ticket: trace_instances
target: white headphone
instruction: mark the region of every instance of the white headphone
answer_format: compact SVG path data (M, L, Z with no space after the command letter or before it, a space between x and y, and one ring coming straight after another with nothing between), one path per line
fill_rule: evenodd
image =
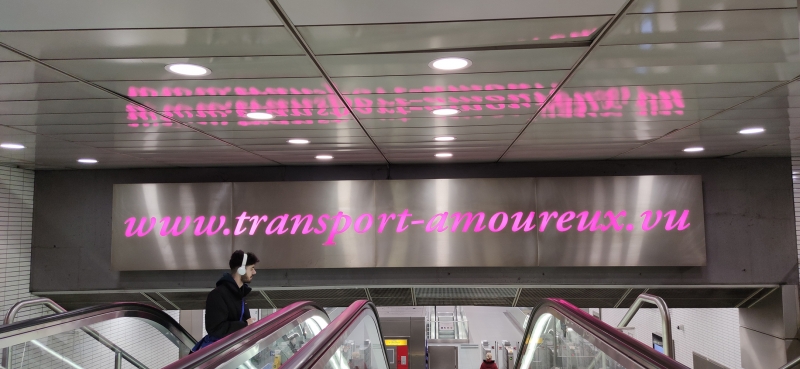
M243 256L242 266L237 269L237 273L241 276L244 276L246 273L246 267L247 257L247 253L244 253Z

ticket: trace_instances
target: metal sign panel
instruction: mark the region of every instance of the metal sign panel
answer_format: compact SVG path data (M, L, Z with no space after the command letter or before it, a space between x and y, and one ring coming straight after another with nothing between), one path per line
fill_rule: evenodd
M642 176L628 177L466 179L179 184L115 184L112 235L112 266L117 270L158 270L223 269L232 249L253 251L262 258L261 268L451 267L546 266L689 266L706 265L701 183L700 176ZM176 227L177 216L183 219Z

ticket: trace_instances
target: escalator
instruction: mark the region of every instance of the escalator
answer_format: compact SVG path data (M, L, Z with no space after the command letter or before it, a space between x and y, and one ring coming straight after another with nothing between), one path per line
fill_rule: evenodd
M547 299L533 311L526 327L524 343L514 369L688 369L687 367L634 339L563 300ZM363 300L354 303L294 355L279 365L263 365L246 357L261 349L252 349L248 355L242 355L236 360L217 360L198 365L189 358L182 359L168 367L172 369L205 368L280 369L389 369L375 305ZM196 359L204 355L212 357L219 355L213 350L201 354ZM467 363L466 367L474 367L476 363ZM238 345L230 341L228 345Z
M210 368L273 369L389 369L375 305L367 301L356 301L330 323L324 310L310 302L295 303L195 353L187 355L167 365L153 366L125 357L121 349L107 342L102 345L115 357L114 366L144 368L164 367L168 369ZM525 329L525 335L515 369L607 369L634 368L685 369L688 368L564 301L556 299L547 299L533 311ZM80 331L94 324L118 318L136 318L149 324L185 354L195 341L174 319L162 311L150 306L136 303L120 303L87 308L29 320L0 327L0 347L30 347L48 353L59 366L26 365L15 353L12 368L45 367L81 368L80 363L72 362L64 351L57 348L63 341L51 338L70 332Z
M267 362L276 366L280 366L280 360L286 361L306 343L328 325L329 319L323 309L309 302L300 302L291 305L193 354L187 355L197 341L167 313L149 305L134 303L119 303L90 307L27 320L0 327L0 346L3 350L3 367L9 369L36 368L56 368L81 369L92 367L137 368L141 369L175 367L177 357L182 356L179 367L228 367L233 362L248 363L243 368L264 367ZM144 334L151 340L158 339L161 344L156 346L171 354L161 357L150 352L146 356L150 362L143 362L129 352L130 348L118 343L125 334ZM124 327L131 332L120 332L115 336L104 336L96 329L116 319L126 319ZM143 338L133 337L134 342ZM85 363L76 358L90 361Z

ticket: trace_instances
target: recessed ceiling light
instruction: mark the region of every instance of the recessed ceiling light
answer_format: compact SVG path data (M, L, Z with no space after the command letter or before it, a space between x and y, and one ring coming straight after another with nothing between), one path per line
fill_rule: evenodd
M291 144L308 144L309 142L309 140L303 139L291 139L287 141L287 142Z
M328 160L333 159L333 156L329 155L318 155L314 158L321 160Z
M440 109L437 109L432 111L433 115L446 116L457 114L460 112L459 110L450 108L444 108Z
M98 161L96 159L88 158L83 158L76 160L80 163L87 164L96 164Z
M441 136L439 137L435 137L435 141L451 141L455 140L455 137L449 136Z
M274 115L264 112L251 112L246 114L247 117L251 119L260 120L268 120L274 118Z
M190 64L170 64L165 67L165 69L172 73L188 76L202 76L210 74L210 69L198 65Z
M687 152L700 152L704 151L704 148L702 147L688 147L690 148L686 148L682 151Z
M458 57L449 57L433 60L429 65L432 69L445 70L447 71L463 69L468 67L471 65L471 61L467 59Z
M762 133L766 130L764 128L758 127L754 127L752 128L748 128L740 130L738 133L743 134L753 134Z
M25 146L21 144L11 143L2 143L1 145L0 143L0 147L7 149L15 149L13 150L19 149L23 149L26 147Z
M435 154L435 157L444 158L448 158L453 156L453 154L451 153L439 153Z

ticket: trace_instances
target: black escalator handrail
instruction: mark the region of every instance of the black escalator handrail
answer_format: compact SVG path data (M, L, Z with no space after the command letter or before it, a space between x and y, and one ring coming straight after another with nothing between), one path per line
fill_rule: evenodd
M516 363L514 369L519 369L526 350L532 329L539 317L549 309L556 311L608 345L638 364L646 368L657 369L689 369L686 366L657 351L614 327L594 317L564 300L547 298L531 312Z
M146 304L127 302L122 302L88 307L57 314L40 317L2 326L0 326L0 347L8 347L41 338L82 328L94 324L116 318L127 317L142 319L155 328L179 347L192 348L197 341L177 322L169 315L160 309Z
M327 313L320 307L313 302L305 301L294 303L245 328L235 332L212 344L165 367L165 369L210 368L215 368L232 359L258 342L310 311L317 310L327 318Z
M353 303L334 320L328 327L324 329L307 343L295 354L282 365L280 369L310 369L314 367L320 359L324 357L328 351L334 347L353 324L356 324L361 314L365 312L374 314L376 321L379 337L383 337L378 319L378 313L376 307L372 302L365 300L359 300ZM383 360L387 360L385 355L382 355ZM389 367L388 360L385 367ZM384 342L380 342L382 348Z

